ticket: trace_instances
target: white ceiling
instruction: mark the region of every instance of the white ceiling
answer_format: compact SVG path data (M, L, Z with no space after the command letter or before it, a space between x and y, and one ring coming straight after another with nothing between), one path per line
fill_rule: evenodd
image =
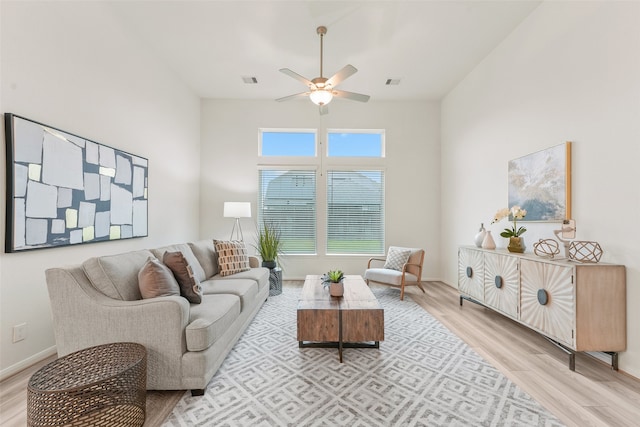
M310 79L319 76L319 38L315 29L322 24L329 29L324 39L324 77L329 77L348 63L360 70L339 85L340 89L371 95L372 99L440 99L462 79L539 5L542 1L520 0L483 1L476 0L418 1L209 1L174 0L170 1L117 1L109 3L116 16L128 30L139 35L152 51L202 98L243 99L273 99L305 91L303 84L279 72L279 68L288 68ZM259 84L249 85L243 83L242 76L255 76ZM402 80L398 86L384 85L388 78Z

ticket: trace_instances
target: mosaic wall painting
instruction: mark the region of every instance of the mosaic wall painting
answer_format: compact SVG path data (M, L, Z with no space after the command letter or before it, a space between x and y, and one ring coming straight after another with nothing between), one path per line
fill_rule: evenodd
M5 113L5 132L7 171L6 235L5 251L10 252L148 236L148 159L125 152L10 113Z

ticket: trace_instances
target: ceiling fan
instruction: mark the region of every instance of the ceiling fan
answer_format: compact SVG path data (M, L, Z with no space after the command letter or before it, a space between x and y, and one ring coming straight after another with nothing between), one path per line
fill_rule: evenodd
M367 95L335 89L337 85L347 78L356 73L357 69L350 64L345 66L334 75L328 79L323 76L323 37L327 32L327 28L320 25L317 29L317 33L320 37L320 76L310 80L287 68L282 68L279 71L304 83L310 89L308 91L276 99L276 101L284 101L308 96L311 101L319 106L320 114L328 114L328 109L327 105L334 97L344 98L362 102L366 102L371 98Z

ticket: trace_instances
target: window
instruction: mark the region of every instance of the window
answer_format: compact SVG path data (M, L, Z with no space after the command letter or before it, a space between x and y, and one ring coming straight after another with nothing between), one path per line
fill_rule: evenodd
M362 130L324 129L324 133L317 129L260 129L259 160L258 224L274 223L280 226L283 250L287 254L315 254L320 251L329 255L377 255L385 253L384 130Z
M316 254L316 177L315 170L265 170L259 170L258 223L275 223L280 227L284 253L291 254Z
M316 157L316 135L315 131L269 131L261 130L260 147L260 156L291 156Z
M384 253L385 246L384 233L384 172L379 170L371 171L327 171L327 254L377 254Z
M384 157L383 152L383 137L384 135L382 131L368 132L359 132L347 131L343 132L333 131L328 132L328 157Z

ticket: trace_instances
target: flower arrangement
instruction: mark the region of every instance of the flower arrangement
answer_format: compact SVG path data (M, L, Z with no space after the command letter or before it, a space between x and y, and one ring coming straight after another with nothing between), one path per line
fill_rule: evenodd
M500 236L507 238L514 237L518 237L528 230L523 226L517 227L517 220L525 218L527 211L519 206L515 205L510 208L504 208L500 210L495 214L494 218L491 223L492 224L497 222L510 215L513 219L513 228L505 228L503 232L500 233Z

